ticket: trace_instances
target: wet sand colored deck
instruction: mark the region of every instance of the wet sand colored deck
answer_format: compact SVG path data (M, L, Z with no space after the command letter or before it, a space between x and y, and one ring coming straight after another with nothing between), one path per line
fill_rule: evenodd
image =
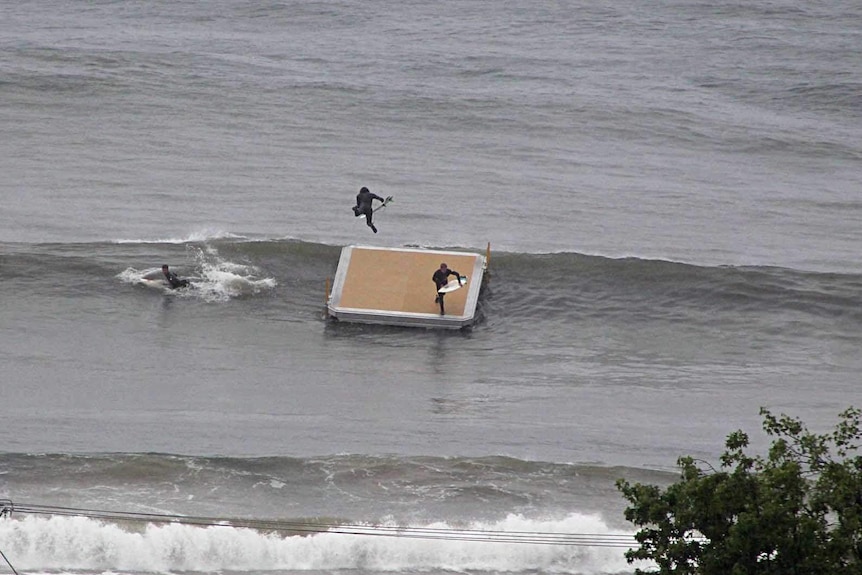
M459 328L472 323L484 272L485 258L479 254L430 250L382 248L347 246L342 251L328 306L329 314L336 319L347 321L430 327ZM445 295L445 316L440 315L439 305L435 303L436 287L431 278L442 262L447 263L448 267L469 278L465 287Z

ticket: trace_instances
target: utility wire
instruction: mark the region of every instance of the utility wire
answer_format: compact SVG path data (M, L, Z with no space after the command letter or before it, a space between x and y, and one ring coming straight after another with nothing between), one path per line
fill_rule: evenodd
M14 504L8 500L0 500L0 516L17 513L58 516L78 516L92 519L118 522L125 521L190 525L194 526L246 528L262 531L284 532L293 535L328 533L351 535L395 537L432 540L530 544L629 548L637 545L634 536L625 534L585 534L546 532L510 531L374 525L332 524L309 522L246 519L229 519L213 517L114 511L32 504Z

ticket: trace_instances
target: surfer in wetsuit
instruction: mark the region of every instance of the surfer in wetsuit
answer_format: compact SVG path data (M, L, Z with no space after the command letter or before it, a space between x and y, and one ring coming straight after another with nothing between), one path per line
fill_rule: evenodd
M460 283L462 282L462 278L458 271L449 269L446 263L441 263L440 268L436 270L432 276L432 279L436 285L435 291L438 291L437 295L435 299L435 303L439 303L441 316L445 314L444 303L444 294L439 293L439 289L447 285L449 275L455 275Z
M372 221L373 215L372 203L374 199L376 199L384 203L385 199L369 191L368 187L362 187L356 197L356 205L352 208L356 217L361 215L365 215L367 224L375 234L377 230Z
M175 273L170 271L168 265L164 264L162 267L162 271L165 278L168 283L172 289L176 289L182 287L188 287L190 281L186 279L179 279Z

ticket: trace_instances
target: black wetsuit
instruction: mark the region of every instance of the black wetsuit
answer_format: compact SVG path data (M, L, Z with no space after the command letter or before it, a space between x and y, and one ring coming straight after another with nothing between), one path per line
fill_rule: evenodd
M356 204L353 208L355 216L365 215L367 224L375 234L377 230L372 221L373 213L372 203L374 199L376 199L384 203L385 199L369 191L367 188L363 187L357 195L356 198Z
M172 289L176 289L182 287L188 287L189 283L188 279L182 279L178 278L174 272L168 271L164 273L166 280L169 284Z
M436 290L440 289L448 283L448 276L455 275L458 279L460 283L461 280L461 275L456 271L448 268L444 273L441 269L437 269L432 276L432 279L436 286ZM444 294L440 294L438 293L434 303L439 303L442 316L445 312L443 298Z

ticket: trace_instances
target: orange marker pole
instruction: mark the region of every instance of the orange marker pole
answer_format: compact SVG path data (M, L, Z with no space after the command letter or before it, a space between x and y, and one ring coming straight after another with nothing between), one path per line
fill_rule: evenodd
M324 312L324 317L328 317L328 304L330 296L330 284L331 278L327 277L325 284L325 289Z

